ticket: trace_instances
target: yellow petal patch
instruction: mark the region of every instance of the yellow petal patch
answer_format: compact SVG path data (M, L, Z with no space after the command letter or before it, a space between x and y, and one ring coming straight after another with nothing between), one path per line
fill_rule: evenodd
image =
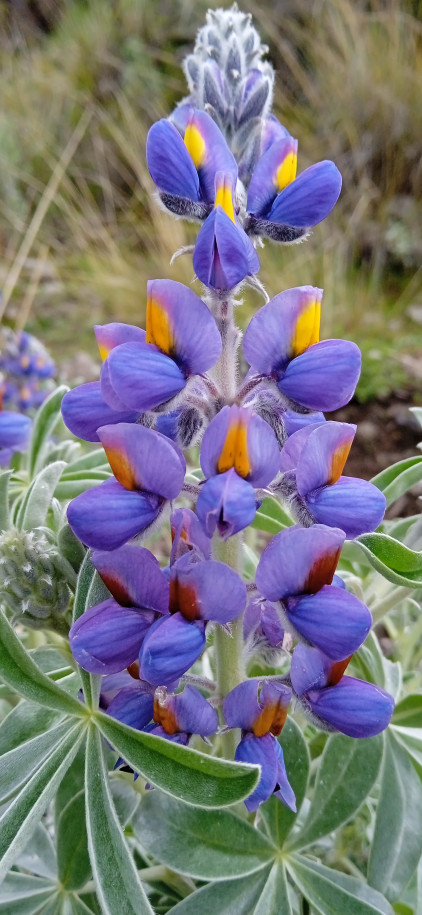
M275 176L275 183L279 193L292 182L295 180L297 171L297 155L293 152L290 151L278 167Z
M217 467L218 473L223 473L234 467L239 476L246 478L250 475L252 469L249 459L247 443L247 423L241 419L234 422L230 423L224 444L218 462Z
M110 348L102 344L98 343L98 345L100 356L103 362L105 361L108 356L110 352Z
M125 454L115 449L108 448L104 445L104 449L111 468L116 479L122 486L128 490L134 490L139 488L136 482L133 471Z
M189 124L185 132L184 141L186 147L197 169L203 165L205 159L206 149L206 144L204 139L197 127L193 124Z
M350 451L352 442L351 441L343 444L337 448L332 457L329 481L330 484L336 483L342 473L345 464Z
M28 367L30 363L30 357L29 359L28 355L23 355L20 360L21 367L24 369L28 368Z
M318 342L319 340L320 321L321 307L319 302L315 300L308 305L298 317L291 344L291 348L292 356L296 356L304 352L310 346Z
M215 200L215 207L220 205L224 211L233 222L235 222L232 187L231 184L224 182L217 190Z
M154 344L163 352L170 355L174 352L175 344L173 332L168 314L159 302L153 299L148 299L146 311L146 343L150 343Z

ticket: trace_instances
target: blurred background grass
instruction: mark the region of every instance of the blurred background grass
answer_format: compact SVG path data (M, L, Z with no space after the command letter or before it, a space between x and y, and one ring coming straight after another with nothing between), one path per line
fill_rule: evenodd
M38 334L60 362L81 350L96 355L92 324L112 320L143 323L146 280L160 275L190 283L192 279L191 259L186 256L169 265L172 252L193 240L197 230L159 211L145 163L145 137L152 122L167 114L187 91L180 63L191 47L208 8L222 5L194 0L0 0L0 53L2 96L0 115L0 274L5 320ZM410 402L421 388L422 304L422 103L422 3L393 0L244 0L241 8L252 13L276 70L275 113L299 141L299 172L318 159L333 158L343 174L343 192L335 210L304 244L283 248L268 244L261 253L262 277L271 297L285 287L310 283L325 288L322 336L344 336L358 341L364 353L364 367L357 395L362 401L403 390ZM249 292L238 314L243 325L260 302L255 292Z

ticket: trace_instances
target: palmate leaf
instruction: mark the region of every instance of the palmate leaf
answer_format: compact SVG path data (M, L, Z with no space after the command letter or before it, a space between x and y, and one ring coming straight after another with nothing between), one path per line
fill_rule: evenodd
M303 848L317 841L346 822L358 809L364 801L376 780L382 759L383 743L381 736L358 740L339 734L333 734L326 743L317 775L314 793L307 818L300 832L287 844L290 849Z
M72 716L85 717L87 713L83 704L71 696L53 681L42 673L23 646L3 614L0 611L0 677L19 694L32 701Z
M62 886L69 890L77 890L83 887L90 878L91 874L91 867L88 849L88 841L86 825L85 793L83 789L68 802L58 819L57 828L57 849L58 875Z
M14 795L17 791L48 756L50 752L69 731L69 719L61 723L57 724L45 733L36 736L6 753L0 756L0 801L3 802Z
M26 844L46 808L54 796L57 787L71 763L77 751L84 734L82 726L69 723L67 733L50 753L47 758L17 795L0 818L0 880L4 877L10 867Z
M50 880L57 884L57 860L55 847L46 827L41 820L37 825L27 845L16 861L15 866L23 869L28 872Z
M276 907L268 908L268 901L267 885L272 869L266 869L245 877L240 880L224 881L210 884L193 893L171 909L171 915L198 915L202 913L209 915L281 915L285 910L281 908L282 898L276 899ZM285 915L290 915L288 908Z
M321 915L366 915L394 915L393 910L385 897L356 878L334 870L301 855L293 855L287 859L286 865L290 875L300 891L312 906L312 910Z
M181 873L204 880L215 880L235 878L259 870L267 865L274 857L276 850L260 833L246 822L227 810L200 810L191 808L157 790L150 793L143 799L133 825L135 835L143 848L164 864Z
M368 870L368 881L375 888L384 892L387 898L393 901L397 900L415 871L422 852L422 794L420 780L406 752L395 738L391 730L385 737L385 751L381 777L381 787Z
M190 748L148 733L137 731L109 717L101 712L97 712L95 716L96 723L106 739L130 766L155 786L177 798L195 806L214 808L224 807L245 799L254 789L258 781L260 770L258 766L246 765L215 758Z
M51 881L41 877L31 876L11 871L5 878L0 887L0 915L34 915L38 912L42 912L42 908L56 891L56 887Z
M106 768L104 762L102 740L97 730L92 727L88 732L86 763L86 795L88 840L92 869L104 915L153 915L153 911L144 892L114 809L109 788Z

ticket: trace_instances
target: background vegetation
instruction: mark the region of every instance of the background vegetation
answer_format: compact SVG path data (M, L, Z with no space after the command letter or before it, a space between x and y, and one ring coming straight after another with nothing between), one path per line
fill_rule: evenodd
M147 278L163 275L189 283L193 277L190 258L179 258L171 268L168 261L175 250L190 240L190 227L167 218L157 207L145 162L145 138L151 122L168 113L187 90L180 64L204 18L210 0L36 0L0 4L2 104L0 114L0 236L3 307L8 323L26 326L40 335L57 357L69 357L80 349L96 354L91 324L111 320L142 322ZM288 286L309 283L325 287L323 335L354 338L363 348L365 366L358 393L361 400L405 388L410 402L422 379L417 355L422 343L422 207L422 109L418 88L422 75L422 4L395 0L244 0L241 6L251 12L277 71L275 113L299 141L299 171L321 158L333 158L344 176L344 190L332 215L305 244L282 249L268 244L261 257L270 296ZM251 307L260 304L252 292L239 314L245 324Z

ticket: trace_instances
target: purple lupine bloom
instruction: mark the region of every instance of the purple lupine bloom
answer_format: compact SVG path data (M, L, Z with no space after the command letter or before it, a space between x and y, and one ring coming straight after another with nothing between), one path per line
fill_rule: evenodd
M106 385L99 382L90 382L79 386L68 392L64 397L62 403L62 414L65 424L72 433L85 441L94 442L100 441L97 431L100 426L123 422L135 422L139 419L140 411L129 410L124 404L113 406L116 401L112 398L112 405L105 398L102 388ZM94 329L101 358L104 362L114 347L127 342L145 342L145 331L136 326L117 322L113 322L105 325L95 325Z
M292 693L290 688L280 682L270 681L254 678L239 684L225 698L223 708L225 720L229 728L242 728L242 738L236 750L235 759L241 762L261 764L261 776L257 787L251 795L246 799L245 804L249 811L254 811L273 794L291 810L296 811L295 796L287 778L282 749L276 738L280 733L285 722Z
M368 608L354 595L332 581L345 537L344 531L315 524L311 528L289 527L277 534L263 552L256 571L256 585L261 594L269 601L276 602L285 621L285 627L295 635L325 652L331 659L340 660L349 656L363 643L370 629L372 618Z
M37 338L25 332L14 333L8 326L0 329L0 374L4 375L0 388L4 403L8 407L22 411L37 409L46 397L49 391L48 380L54 376L56 369L53 361L45 348Z
M360 374L361 358L359 349L353 342L333 339L319 342L320 306L323 291L308 285L287 290L279 294L255 314L246 331L243 343L244 356L256 374L272 381L274 390L279 392L289 406L299 405L313 411L331 411L347 404L353 394Z
M224 406L211 422L204 434L201 447L201 467L208 480L202 485L197 504L198 516L206 532L211 536L215 529L224 539L241 530L253 520L256 509L255 487L264 487L277 475L279 461L279 448L274 432L266 422L249 407Z
M201 550L196 546L176 559L166 571L161 570L157 561L147 549L128 544L112 552L102 551L94 552L92 560L111 594L111 598L85 612L72 627L70 637L72 651L82 667L92 673L112 674L129 667L139 659L139 677L151 684L171 686L195 663L205 645L205 625L210 620L225 625L241 613L246 603L246 586L237 573L223 563L201 558ZM204 541L200 534L199 543Z
M192 551L201 559L211 559L211 540L204 532L196 514L188 508L178 508L172 514L170 520L171 527L172 545L170 560L171 565L175 563L180 557Z
M4 410L0 410L0 466L8 466L14 453L18 451L25 451L27 446L32 426L32 422L30 418L22 414L16 412Z
M207 738L216 732L218 725L217 713L197 689L190 685L186 686L182 692L176 694L168 693L166 686L155 689L143 680L137 680L131 685L120 690L110 703L107 710L109 715L139 730L145 729L150 733L187 745L193 734Z
M274 605L258 596L251 599L248 604L244 614L243 625L243 632L245 643L245 655L258 655L269 666L278 666L284 641L285 633L278 610Z
M190 289L178 282L167 280L156 280L148 282L145 341L123 343L114 347L104 363L101 378L102 392L105 399L114 409L125 408L140 411L150 410L172 399L183 390L190 376L204 373L216 363L221 353L221 337L214 319L204 302Z
M154 431L136 424L121 423L102 427L97 431L116 479L108 480L76 497L68 506L68 519L73 531L83 543L95 549L114 550L149 527L162 511L167 500L172 500L179 494L183 484L186 466L182 453L171 440Z
M73 625L70 631L70 645L75 658L83 669L96 674L115 674L132 665L137 659L141 645L147 631L157 617L168 613L169 587L157 560L146 548L127 544L118 550L93 552L91 559L111 594L110 598L86 611Z
M313 165L296 178L297 162L297 142L290 135L273 142L257 161L248 188L246 230L251 234L262 235L277 241L291 243L306 235L309 230L327 217L337 201L341 190L342 181L340 172L332 161L325 160Z
M363 533L375 530L382 521L386 506L386 499L382 492L370 482L356 478L341 475L357 429L355 425L330 421L323 424L312 425L293 434L281 451L280 468L284 475L282 482L283 491L289 499L294 515L301 524L308 526L319 523L341 528L345 533L347 539L351 539Z
M163 202L174 214L206 220L198 236L192 264L198 277L206 285L219 291L225 291L231 289L259 270L259 259L235 212L235 195L237 176L237 164L218 127L206 112L186 106L183 119L180 114L177 122L183 132L183 139L174 123L164 119L153 125L149 132L147 142L147 162L150 173L159 190Z
M186 745L194 734L206 739L214 734L218 727L218 717L216 711L195 687L187 685L181 693L169 694L165 687L159 687L155 692L153 717L156 727L152 728L150 733L170 739Z
M170 593L169 604L170 616L157 620L150 629L142 645L139 657L140 677L155 685L169 685L182 676L198 658L205 646L206 639L205 630L208 620L225 625L238 616L244 609L246 602L246 586L236 572L223 563L211 560L201 560L195 550L182 555L170 568Z
M85 441L99 443L100 439L97 431L101 426L120 423L135 423L140 415L139 411L124 409L120 411L111 408L104 398L101 388L101 382L89 382L78 386L65 394L62 403L62 415L66 426L73 434Z
M391 695L379 687L371 683L343 675L350 658L337 663L315 648L299 644L293 653L290 676L294 692L305 710L317 726L327 730L339 731L351 737L360 738L372 737L384 730L390 722L394 708L394 700Z

